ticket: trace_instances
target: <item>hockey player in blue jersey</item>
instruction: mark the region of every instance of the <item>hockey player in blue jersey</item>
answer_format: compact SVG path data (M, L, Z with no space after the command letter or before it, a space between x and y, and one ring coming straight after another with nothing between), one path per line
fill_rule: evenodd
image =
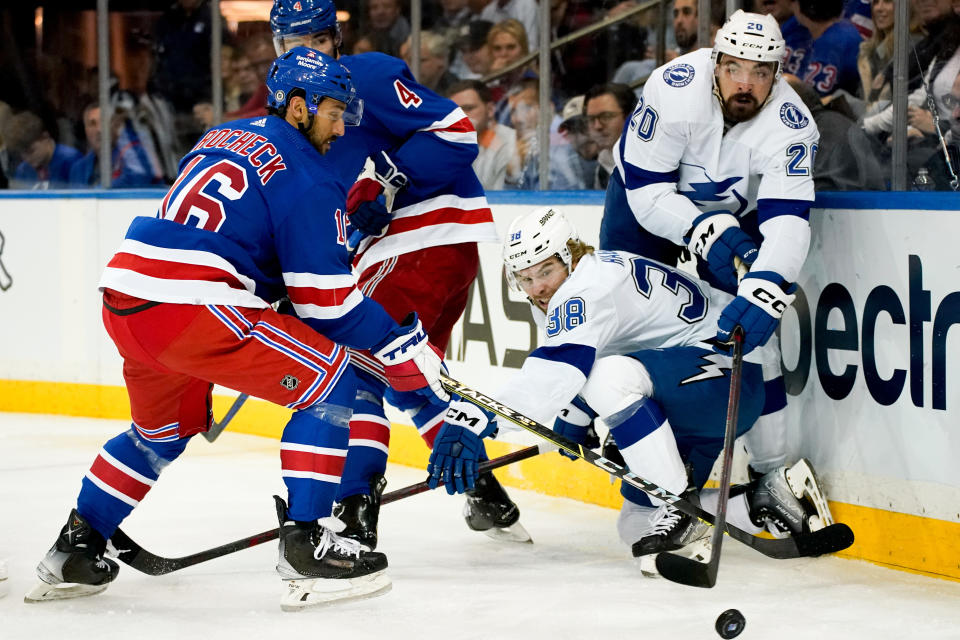
M482 187L471 166L477 152L476 133L466 115L456 104L418 84L403 61L376 52L338 58L349 69L366 106L362 124L346 133L347 144L334 149L330 155L345 183L351 186L347 207L353 238L363 237L354 262L363 292L382 304L394 318L416 310L435 345L445 350L453 326L465 309L467 295L479 267L476 242L499 240ZM380 364L365 352L350 353L358 372L359 390L351 426L351 445L343 478L338 515L346 524L345 534L374 549L377 543L377 521L391 428L384 411L385 387ZM275 0L270 17L278 53L293 45L308 44L336 57L340 44L340 29L331 0ZM485 473L468 497L464 513L468 527L517 541L530 539L518 523L519 511L491 472ZM407 411L428 446L432 445L444 413L419 399L387 392L388 402Z
M104 556L107 542L120 523L146 495L165 466L180 456L192 436L209 428L212 384L223 385L294 410L281 438L281 470L289 499L275 498L281 526L278 571L286 584L281 603L285 610L380 593L390 588L386 557L337 534L339 524L331 515L347 450L351 409L357 387L346 348L368 349L382 364L392 387L444 407L449 397L438 383L442 362L414 313L399 325L375 302L360 293L346 247L345 190L325 154L344 132L344 123L357 124L362 107L346 68L318 51L299 46L275 60L267 77L269 116L224 123L207 132L181 162L179 176L162 201L155 218L136 217L100 280L104 303L103 320L122 357L133 422L131 428L106 443L83 480L76 507L53 547L37 568L42 584L26 597L34 602L101 592L117 576L118 565ZM279 314L270 305L288 297L298 316Z
M600 249L622 249L675 266L683 254L697 258L697 274L713 286L736 295L719 316L716 337L725 343L735 325L743 326L745 354L776 340L771 338L784 312L793 300L794 285L807 254L810 239L809 212L814 199L812 167L820 136L810 112L781 76L784 45L776 20L770 16L736 11L718 32L713 49L702 49L680 57L654 71L633 114L625 126L615 154L616 167L608 188L600 235ZM745 440L751 455L751 470L760 474L782 466L786 459L786 392L778 359L763 365L767 399L762 416ZM749 275L738 284L734 258L752 266Z
M811 42L800 69L795 74L812 87L822 96L830 95L840 89L856 97L860 89L857 61L860 45L863 39L857 27L844 17L844 0L799 0L797 4L796 19L811 34Z
M615 439L629 469L674 493L695 501L723 445L731 357L711 349L717 318L733 296L709 287L705 282L661 263L623 251L595 251L583 241L561 211L547 207L516 218L510 226L502 251L508 282L527 296L541 335L538 348L527 357L520 371L492 394L499 402L542 424L556 419L554 429L580 444L585 444L592 415L599 414ZM789 469L782 466L767 473L730 501L730 522L757 534L767 524L782 534L801 533L831 522L808 462ZM444 482L449 493L469 488L474 480L480 439L490 435L496 426L509 428L507 421L495 421L473 404L454 400L430 458L430 483ZM641 492L642 500L626 500L617 529L645 572L651 572L655 553L683 548L705 532L705 527L669 504L654 504ZM741 434L750 428L764 404L763 364L780 356L771 344L745 355L737 432ZM712 511L716 504L716 495L706 494L703 506ZM691 466L693 487L688 488L686 464ZM811 497L802 490L807 478L811 479Z

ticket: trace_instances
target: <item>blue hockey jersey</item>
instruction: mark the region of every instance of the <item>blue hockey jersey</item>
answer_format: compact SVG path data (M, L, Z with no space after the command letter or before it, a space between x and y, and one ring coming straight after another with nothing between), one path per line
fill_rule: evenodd
M295 128L276 116L227 122L207 132L181 161L179 176L164 197L155 218L137 217L132 223L120 248L109 262L100 281L100 288L108 288L147 300L187 304L211 304L263 308L288 295L299 317L335 342L363 349L376 344L395 324L378 304L362 296L345 247L345 190L329 160L314 149Z
M384 237L367 239L358 252L356 264L358 271L389 258L426 247L472 242L499 241L483 188L471 167L478 151L476 133L465 113L454 103L417 83L404 61L379 53L365 53L341 58L340 62L349 69L358 93L364 100L364 112L360 126L346 128L344 143L333 146L328 156L346 185L352 185L363 168L366 158L384 150L411 181L398 195L394 202L393 219Z
M857 67L857 59L862 38L856 27L848 21L840 20L832 25L818 38L813 41L803 63L803 67L798 75L821 95L828 95L839 89L844 89L852 95L857 95L860 87L860 79Z

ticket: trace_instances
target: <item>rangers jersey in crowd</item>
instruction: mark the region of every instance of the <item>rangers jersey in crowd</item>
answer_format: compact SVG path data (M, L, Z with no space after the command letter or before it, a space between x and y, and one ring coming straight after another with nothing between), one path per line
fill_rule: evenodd
M208 131L180 163L180 174L165 196L155 218L139 217L132 222L120 248L107 265L99 286L151 301L201 305L232 305L241 307L264 308L288 295L299 317L333 341L358 348L370 348L395 325L379 305L360 294L345 245L345 190L328 159L315 150L298 130L278 117L266 117L229 122ZM337 241L319 243L322 247L337 246L335 251L317 251L318 238Z
M409 180L409 185L398 193L393 206L393 219L385 235L379 238L368 238L361 246L355 263L360 273L370 266L392 257L427 247L468 242L497 242L498 237L482 186L471 167L477 153L476 132L464 112L455 104L418 84L403 61L379 52L341 57L340 62L349 69L358 93L364 100L364 112L360 126L347 128L345 135L346 144L334 145L328 155L345 184L352 185L362 170L367 157L384 150Z
M541 330L541 345L526 358L520 372L494 396L506 405L542 423L550 422L577 394L584 385L596 359L610 355L621 355L643 350L693 345L710 349L711 345L704 342L715 337L717 320L722 310L732 299L731 295L711 288L705 282L679 270L655 261L622 251L598 251L582 257L573 272L553 294L545 315L537 306L531 305L533 316ZM776 348L769 344L746 355L745 361L760 363L779 357ZM725 356L715 354L704 360L704 368L717 370Z
M645 85L643 95L625 126L615 154L617 175L625 186L627 206L605 211L604 225L616 233L628 236L636 234L636 222L650 232L683 247L694 219L705 212L729 213L741 219L741 227L764 237L753 270L778 272L788 283L796 280L807 253L810 236L808 217L814 198L812 169L819 138L815 121L800 99L782 78L775 82L769 100L751 120L727 125L715 94L711 49L704 48L677 58L654 71ZM757 215L747 222L741 218L755 210Z
M803 62L803 67L798 75L807 84L811 86L821 95L828 95L839 89L845 90L852 95L858 95L860 84L860 80L857 63L862 38L857 28L848 20L839 20L830 26L820 37L813 40Z

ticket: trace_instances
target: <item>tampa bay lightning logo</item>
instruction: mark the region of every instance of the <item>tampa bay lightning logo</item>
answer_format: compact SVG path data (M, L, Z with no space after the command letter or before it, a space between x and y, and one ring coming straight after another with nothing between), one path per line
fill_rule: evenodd
M682 183L678 185L678 193L686 197L703 210L715 213L729 213L738 217L747 207L748 201L733 187L742 180L743 176L732 176L718 181L711 178L702 166L686 163L680 163L685 168ZM714 204L729 204L729 209L712 209ZM698 173L703 176L702 182L692 175Z
M783 123L787 126L793 129L802 129L808 125L809 120L797 106L789 102L785 102L780 109L780 116Z
M693 66L685 63L680 63L667 68L663 73L663 78L666 83L674 87L683 87L691 83L695 75L695 70Z

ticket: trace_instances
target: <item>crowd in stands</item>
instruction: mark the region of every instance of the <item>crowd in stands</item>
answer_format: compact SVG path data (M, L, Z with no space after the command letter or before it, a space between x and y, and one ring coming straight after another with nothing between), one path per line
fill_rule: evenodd
M622 15L638 5L632 0L479 0L424 0L418 82L461 105L477 130L480 152L474 166L486 189L538 189L539 183L538 122L550 122L549 189L604 189L613 166L613 147L642 92L643 82L657 66L657 10L632 13L626 20L552 51L551 101L540 104L537 58L522 62L538 46L539 10L549 8L552 39L562 37L605 18ZM36 100L30 87L0 95L0 188L80 188L100 185L100 136L110 135L112 187L138 187L167 185L176 174L176 162L200 132L214 124L210 70L211 18L209 0L179 0L157 12L151 24L120 43L128 61L123 83L114 73L110 87L111 123L101 123L95 67L59 73L56 93L47 86L46 99ZM783 74L813 113L822 135L814 169L818 190L888 189L891 181L894 0L756 0L752 10L773 15L779 23L787 45ZM957 171L960 142L960 0L910 0L908 176L925 167L938 189L950 189L949 157ZM267 70L275 55L265 15L262 23L242 23L242 30L224 29L221 72L224 120L265 114ZM343 22L344 54L379 51L412 61L408 3L401 0L347 0L337 5L351 17ZM667 61L713 42L698 43L698 1L672 0L663 45ZM724 2L713 0L710 19L712 35L724 20ZM27 55L11 60L26 66Z

